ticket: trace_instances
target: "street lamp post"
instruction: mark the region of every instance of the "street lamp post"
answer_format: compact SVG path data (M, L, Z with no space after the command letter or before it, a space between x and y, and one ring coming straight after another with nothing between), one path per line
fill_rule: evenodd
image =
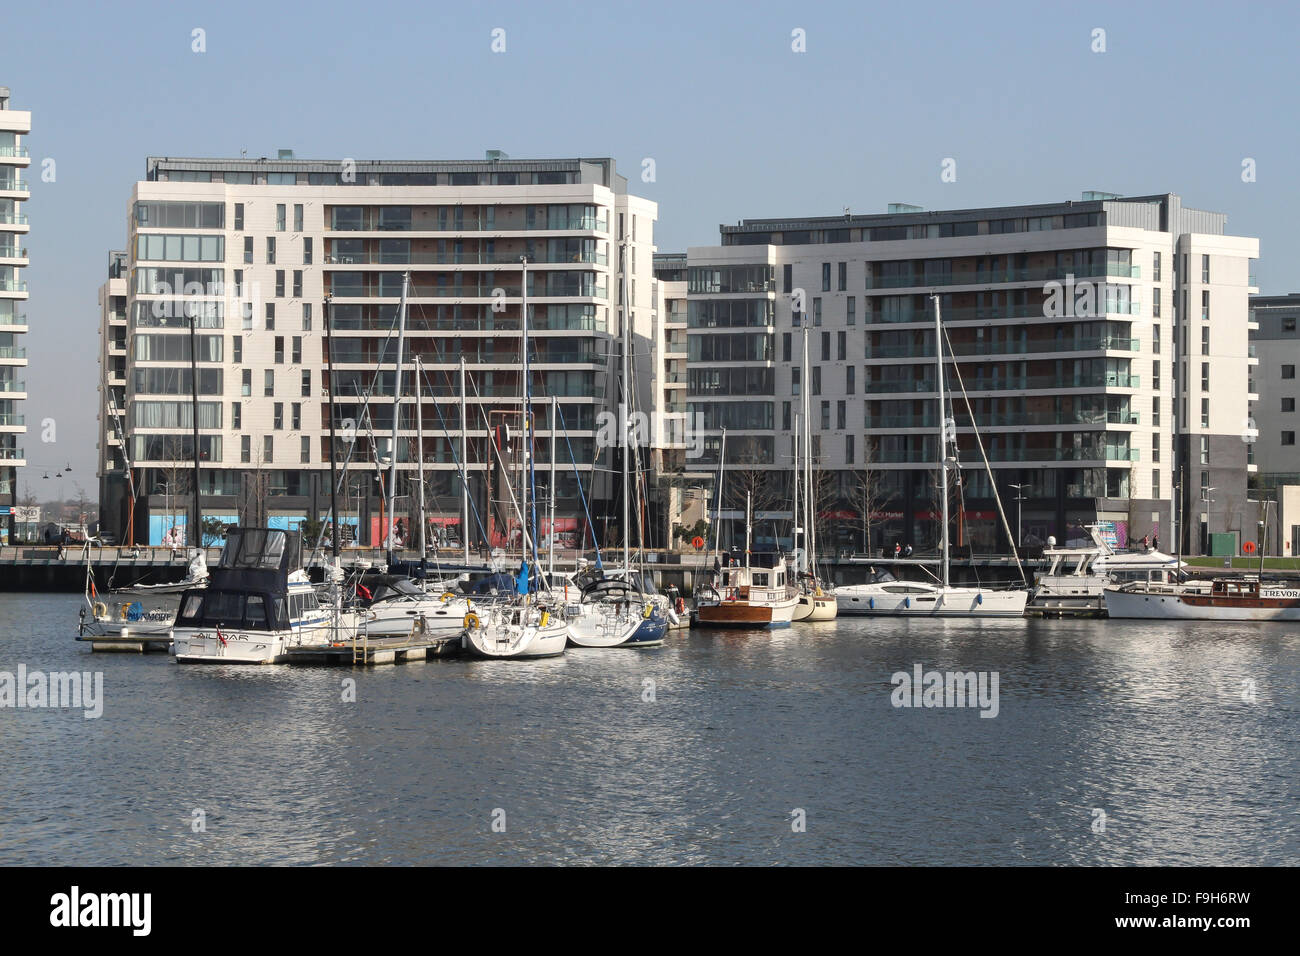
M1018 554L1023 539L1022 522L1022 503L1025 498L1023 494L1023 489L1029 485L1023 484L1010 484L1008 487L1015 489L1017 493L1015 499L1017 503L1017 539L1014 545L1014 550Z

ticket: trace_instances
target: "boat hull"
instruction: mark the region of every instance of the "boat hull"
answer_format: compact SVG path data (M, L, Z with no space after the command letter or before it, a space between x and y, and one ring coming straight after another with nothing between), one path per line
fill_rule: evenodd
M1209 595L1136 590L1132 591L1108 588L1102 593L1110 618L1134 619L1249 621L1261 622L1278 621L1300 621L1300 588L1265 588L1258 598L1234 598Z
M538 625L488 625L464 630L462 637L462 650L479 657L497 659L531 659L557 656L564 653L569 637L568 625L560 621L553 621L542 627Z
M753 604L743 601L731 601L716 603L698 603L692 623L702 627L724 627L761 628L790 626L798 603L795 599L774 604Z
M834 620L838 615L838 605L836 600L833 596L826 594L800 594L792 620L796 622L808 621L813 622Z
M1028 595L1026 591L991 591L975 589L953 588L944 593L927 594L857 593L840 589L837 594L838 613L847 616L938 617L989 618L1019 618L1024 616Z

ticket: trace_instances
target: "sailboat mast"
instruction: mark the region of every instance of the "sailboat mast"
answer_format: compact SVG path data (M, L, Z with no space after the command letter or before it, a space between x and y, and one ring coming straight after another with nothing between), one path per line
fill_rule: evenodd
M548 582L554 583L554 557L556 546L555 517L557 438L556 434L558 421L558 397L552 394L550 422L550 464L549 487L549 514L548 518L549 532Z
M422 397L422 363L418 354L415 359L416 393L417 458L418 507L419 525L419 534L418 538L421 560L427 554L426 541L426 514L423 460Z
M469 464L467 454L467 404L465 359L462 354L459 361L460 381L460 409L462 480L462 524L461 529L464 563L468 567L470 554L469 531L470 527L469 502Z
M524 562L528 559L530 538L528 525L529 505L529 483L527 479L530 441L530 401L528 349L527 280L528 256L525 254L520 256L522 270L521 279L521 381L522 433L520 438L522 455L521 502L520 514L521 528L521 546Z
M721 517L721 508L725 469L725 454L726 428L724 427L721 432L719 463L714 518L712 531L713 543L715 552L720 551Z
M942 559L942 582L944 589L948 588L950 580L949 557L949 545L948 474L947 455L948 433L944 384L944 362L939 295L933 295L935 322L935 342L939 412L939 448L941 487L940 493L942 522L941 537Z
M403 274L403 279L398 314L398 327L397 348L394 362L395 378L393 397L393 418L390 448L390 462L387 486L387 520L388 526L387 547L388 563L392 565L395 542L395 516L394 512L397 478L397 448L403 373L403 357L409 272Z
M203 549L201 507L201 487L199 432L199 389L197 359L197 330L198 316L196 310L189 318L190 330L192 396L193 486L194 525L193 546Z
M793 463L794 469L793 478L792 513L792 548L795 552L797 565L802 563L802 559L799 555L799 537L801 522L801 516L799 508L800 435L800 414L795 414L794 419L793 450ZM796 571L803 571L802 567L796 566Z
M746 494L745 525L745 566L748 573L750 569L751 533L752 529L751 518L752 496L752 492L747 489Z
M623 328L621 391L621 399L619 413L622 438L622 521L624 552L623 569L630 569L629 466L629 365L631 312L627 294L628 245L624 241L621 252L620 273Z
M810 332L808 324L808 316L805 311L803 318L803 365L801 390L804 421L804 453L803 466L805 470L804 495L804 535L806 559L806 569L816 576L815 554L816 540L815 519L813 497L811 393L810 368Z

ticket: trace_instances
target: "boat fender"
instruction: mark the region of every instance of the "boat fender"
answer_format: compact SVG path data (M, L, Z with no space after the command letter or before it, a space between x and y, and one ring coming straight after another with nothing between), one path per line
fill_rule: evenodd
M648 601L643 608L643 619L648 620L651 616L653 612L653 607Z
M910 608L910 597L906 597L904 601L904 607L906 608Z
M870 609L874 610L874 597L869 598L868 604Z
M129 611L131 604L122 604L120 608L120 620L127 620Z
M680 619L677 614L677 613L670 609L668 615L670 621L675 627L680 623Z
M104 602L95 602L92 608L95 619L101 619L107 616L108 611Z
M470 610L465 616L463 620L463 624L466 629L475 629L479 627L480 623L478 615L474 612Z
M685 602L683 597L677 597L675 604L675 609L678 614L684 613L685 609Z
M447 603L455 598L455 594L450 591L445 591L441 596L441 600L444 604Z
M978 593L976 599L976 604L981 606L983 602L982 593Z
M544 610L541 615L539 627L544 628L548 626L550 617L549 616L549 611Z

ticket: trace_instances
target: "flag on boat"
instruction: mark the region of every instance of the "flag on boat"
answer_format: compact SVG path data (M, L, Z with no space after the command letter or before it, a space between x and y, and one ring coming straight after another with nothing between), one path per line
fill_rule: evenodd
M216 628L216 635L220 643L223 647L228 645L219 625Z
M515 588L517 593L521 595L529 594L530 570L526 560L521 563L521 567L516 578Z

